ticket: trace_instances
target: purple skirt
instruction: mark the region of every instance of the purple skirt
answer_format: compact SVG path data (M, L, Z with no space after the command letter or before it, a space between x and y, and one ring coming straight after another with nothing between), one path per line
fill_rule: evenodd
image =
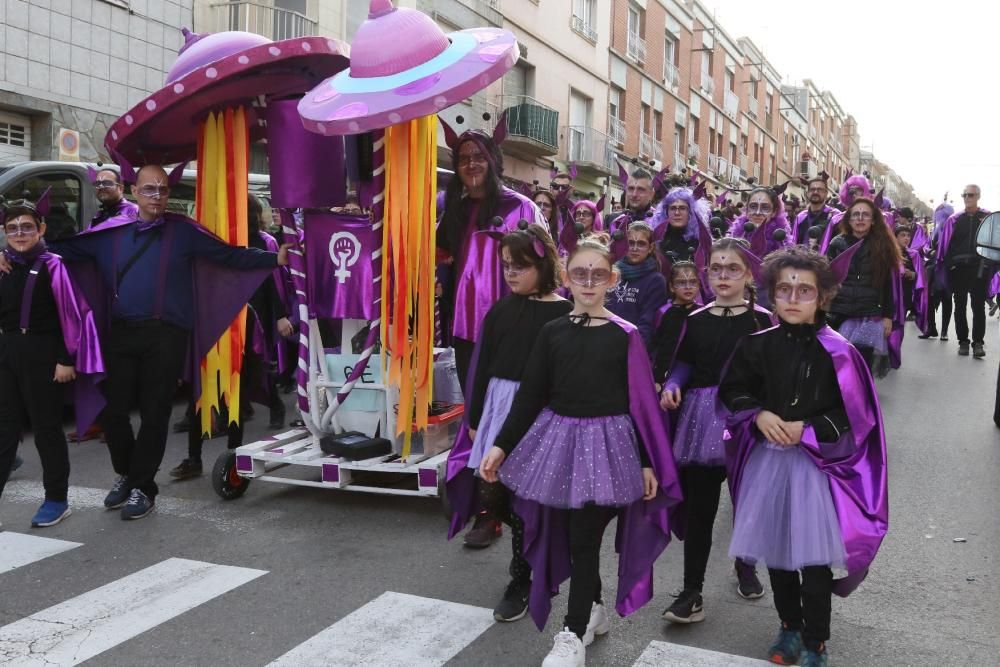
M631 418L628 414L590 418L562 417L545 407L524 437L498 471L500 479L517 497L558 509L580 508L589 503L617 507L626 506L642 498L644 489L637 439Z
M718 386L712 386L693 389L683 394L673 444L674 459L678 466L696 465L717 466L725 465L725 454L723 438L727 414L725 410L717 401Z
M467 467L478 469L484 455L493 444L510 410L514 397L519 386L519 382L502 378L492 377L489 382L484 401L483 411L471 450Z
M770 568L795 571L807 566L827 565L836 570L845 570L846 552L828 479L800 447L783 447L761 440L749 455L739 488L729 555L753 563L762 561Z
M876 317L863 317L846 319L840 326L838 332L856 347L868 347L873 349L876 356L888 356L887 338L884 336L882 318Z

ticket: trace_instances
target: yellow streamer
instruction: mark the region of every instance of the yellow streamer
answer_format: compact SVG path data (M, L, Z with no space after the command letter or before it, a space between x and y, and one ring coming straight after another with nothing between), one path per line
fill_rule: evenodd
M433 363L433 307L435 258L434 231L436 216L436 116L432 115L391 127L385 133L386 190L383 234L382 325L381 337L388 382L400 388L395 435L404 435L402 456L405 460L410 454L414 420L417 430L426 430L432 397Z

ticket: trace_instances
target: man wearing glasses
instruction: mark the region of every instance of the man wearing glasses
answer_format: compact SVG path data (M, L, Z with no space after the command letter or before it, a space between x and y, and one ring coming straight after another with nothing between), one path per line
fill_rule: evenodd
M81 234L50 245L74 270L73 264L89 264L100 274L93 287L105 294L111 324L103 339L106 374L106 408L100 417L117 477L103 504L109 509L121 508L121 519L140 519L152 511L158 490L154 477L163 459L173 398L187 356L197 363L272 269L288 264L288 243L276 253L231 246L204 231L195 221L166 211L171 186L166 173L159 165L148 165L139 170L131 191L139 203L134 215L115 218ZM137 435L130 424L130 410L137 405L141 417ZM9 264L0 261L0 270L9 271Z
M813 239L818 243L837 209L825 204L828 193L826 180L817 177L810 180L807 184L807 195L808 207L794 218L793 229L796 244L815 248L816 243L810 243L809 230L815 227L820 227L820 234Z
M110 169L103 169L97 173L97 177L94 183L97 198L100 203L100 208L91 221L91 228L96 227L111 218L121 216L134 216L138 210L137 205L124 198L124 186L117 171Z
M964 210L949 217L940 229L937 253L937 271L946 270L949 286L953 294L955 327L958 338L960 356L969 356L971 343L973 357L979 359L985 357L984 343L986 315L985 307L990 273L977 253L975 239L980 223L989 212L978 206L981 191L978 185L970 184L963 189L962 197ZM971 341L967 316L967 308L970 298L973 316Z

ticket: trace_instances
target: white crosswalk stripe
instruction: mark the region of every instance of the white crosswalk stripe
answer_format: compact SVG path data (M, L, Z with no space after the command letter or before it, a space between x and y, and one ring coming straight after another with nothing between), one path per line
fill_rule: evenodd
M0 664L8 666L76 665L185 612L265 574L263 570L227 566L176 558L172 558L147 568L0 628Z
M694 647L653 640L632 667L688 667L695 665L702 667L761 667L772 664L767 661L732 655Z
M0 574L4 573L80 546L80 543L47 538L7 531L2 531L0 535Z
M410 667L437 667L447 662L494 624L491 610L452 602L392 592L386 592L272 662L269 667L300 667L306 665L384 667L403 665Z

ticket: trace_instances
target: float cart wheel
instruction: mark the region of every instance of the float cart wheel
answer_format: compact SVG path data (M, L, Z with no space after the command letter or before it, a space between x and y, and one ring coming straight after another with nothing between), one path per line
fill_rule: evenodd
M246 492L251 480L240 476L236 468L236 452L232 450L226 450L220 454L213 467L212 474L212 486L216 493L224 500L233 500L239 498Z

